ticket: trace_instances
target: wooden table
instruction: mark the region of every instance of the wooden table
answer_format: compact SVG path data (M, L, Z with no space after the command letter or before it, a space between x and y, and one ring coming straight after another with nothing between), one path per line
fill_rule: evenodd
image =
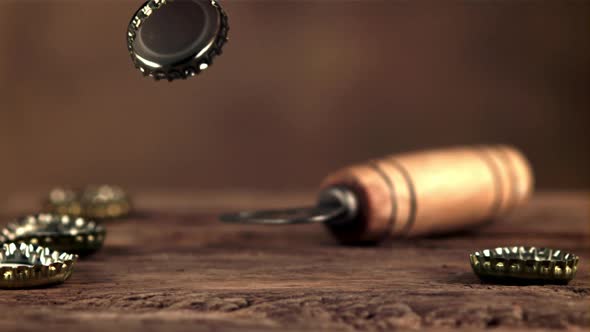
M589 196L585 193L539 193L531 203L508 218L478 231L451 236L390 242L378 247L345 247L337 245L319 225L273 226L229 225L216 222L216 213L222 210L300 204L312 197L306 193L218 193L146 193L136 195L138 211L131 219L109 222L106 245L99 253L79 262L71 279L61 286L32 290L0 291L0 331L20 330L25 331L106 331L115 329L133 331L221 331L291 331L312 329L338 331L412 329L462 329L466 331L489 328L505 331L541 329L587 329L590 325L590 275L588 270L590 255ZM582 258L576 279L566 286L502 286L483 284L471 272L467 257L470 250L512 244L558 247L578 254ZM4 202L4 214L12 215L37 208L37 201L30 194Z

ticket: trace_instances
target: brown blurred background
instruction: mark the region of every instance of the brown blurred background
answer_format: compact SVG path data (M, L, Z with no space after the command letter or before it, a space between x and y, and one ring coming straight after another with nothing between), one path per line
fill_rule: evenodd
M406 150L469 143L503 142L519 146L533 162L539 188L579 189L590 188L590 1L567 2L499 1L436 2L315 0L299 1L223 1L232 29L225 53L202 77L174 83L151 81L133 68L125 47L126 23L143 0L0 0L0 124L2 160L0 167L0 196L58 184L115 183L137 190L158 188L187 189L259 188L264 189L313 188L327 172L352 162Z

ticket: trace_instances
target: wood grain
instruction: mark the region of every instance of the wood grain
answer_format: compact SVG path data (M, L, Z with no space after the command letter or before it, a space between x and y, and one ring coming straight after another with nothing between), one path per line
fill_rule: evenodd
M448 236L389 242L377 247L340 247L318 224L276 227L220 224L216 219L217 210L302 202L303 195L278 194L273 197L252 193L211 196L167 193L168 194L137 194L138 212L131 219L109 222L106 246L97 254L79 262L71 279L63 285L47 289L0 291L0 331L78 331L126 330L131 331L283 331L316 330L349 331L357 330L378 331L401 329L456 329L468 330L492 328L498 331L561 329L587 329L590 325L590 277L587 260L590 256L589 197L584 193L546 193L535 196L531 203L508 218L474 232ZM467 254L472 250L511 244L557 247L571 251L582 257L577 277L568 286L499 286L480 283L470 270ZM35 201L29 197L29 203L18 206L20 212L33 211Z

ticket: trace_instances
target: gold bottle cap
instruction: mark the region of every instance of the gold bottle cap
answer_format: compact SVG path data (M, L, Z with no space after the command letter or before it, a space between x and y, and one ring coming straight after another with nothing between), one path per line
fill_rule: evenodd
M118 186L106 185L99 186L88 186L80 190L76 190L65 188L54 188L49 194L44 204L45 209L56 214L65 214L75 216L80 216L92 219L108 219L125 217L129 214L132 208L131 200L126 192Z
M81 217L71 217L67 215L45 214L40 214L36 216L29 216L21 218L5 227L0 234L0 243L11 242L17 242L30 243L34 245L48 246L53 249L83 255L87 255L96 251L102 247L106 233L105 228L92 221L87 221Z
M475 252L470 255L470 262L473 270L478 277L483 281L495 283L514 283L537 284L566 284L573 279L577 271L577 267L579 260L579 256L556 249L515 246L513 247L500 247L493 249L487 249Z
M77 255L53 251L49 248L23 243L4 243L0 251L0 288L7 289L29 288L45 286L62 283L66 281L71 275L73 271L73 267L77 259Z

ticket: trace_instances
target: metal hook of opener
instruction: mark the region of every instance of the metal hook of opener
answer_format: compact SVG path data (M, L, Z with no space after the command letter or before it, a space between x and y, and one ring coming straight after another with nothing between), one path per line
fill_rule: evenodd
M321 192L316 206L283 209L271 210L248 211L224 214L219 217L223 222L241 223L268 224L289 224L312 223L322 223L336 221L347 221L353 219L357 215L358 205L356 197L352 191L347 188L339 186L335 186L327 189Z

